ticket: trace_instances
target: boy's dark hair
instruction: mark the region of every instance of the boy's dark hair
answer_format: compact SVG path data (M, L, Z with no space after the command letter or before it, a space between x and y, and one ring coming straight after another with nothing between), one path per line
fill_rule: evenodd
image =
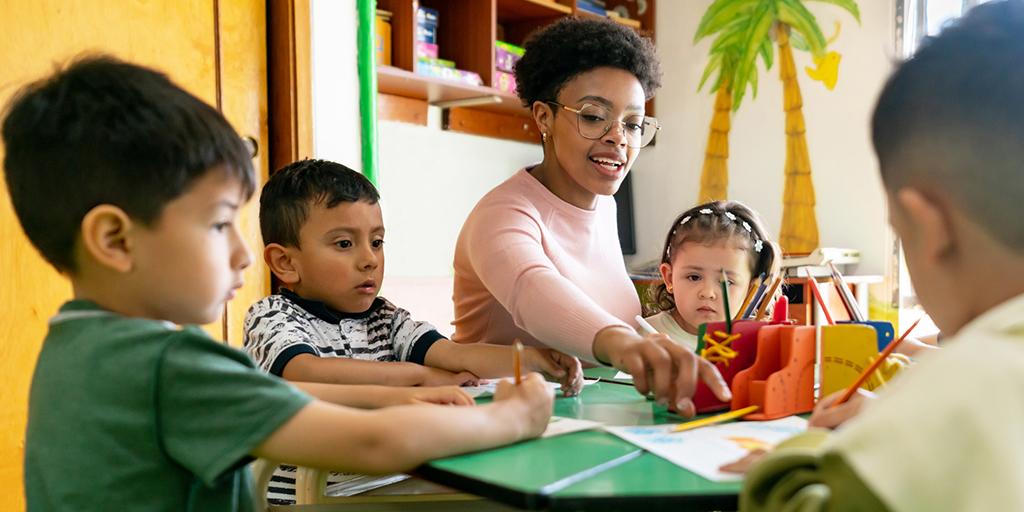
M73 273L77 270L73 252L83 216L100 203L115 205L146 226L156 222L165 204L186 192L193 182L215 166L223 165L226 173L240 180L247 196L256 189L250 157L242 140L218 111L174 84L162 73L103 55L79 59L51 76L25 87L13 97L3 122L2 135L6 153L4 163L6 181L14 209L27 236L43 257L60 271Z
M927 40L913 58L902 64L886 84L876 107L872 123L873 142L879 161L883 182L890 192L906 186L937 191L1009 248L1024 249L1024 226L1021 222L1020 208L1024 200L1024 36L1024 3L1015 0L989 3L976 7L937 37Z
M365 201L372 204L379 202L379 193L371 182L363 175L339 163L324 160L306 159L289 164L273 173L261 191L259 219L264 244L276 243L286 246L299 247L299 231L308 217L310 206L317 205L332 208L343 202Z
M755 286L756 278L763 273L768 283L781 271L781 249L769 236L756 212L740 202L727 200L704 203L683 212L674 220L668 233L661 254L661 262L672 265L674 256L683 243L713 244L720 241L738 241L747 250L750 258L751 286ZM650 304L646 313L651 314L661 311L669 311L675 308L674 298L664 283L659 283L649 289Z
M560 20L531 34L525 43L525 55L515 64L515 76L518 95L525 106L529 107L536 101L555 101L558 94L565 84L577 75L599 67L619 68L635 75L644 89L646 99L651 99L661 84L661 71L655 48L651 40L624 26L603 18L584 18L568 17Z

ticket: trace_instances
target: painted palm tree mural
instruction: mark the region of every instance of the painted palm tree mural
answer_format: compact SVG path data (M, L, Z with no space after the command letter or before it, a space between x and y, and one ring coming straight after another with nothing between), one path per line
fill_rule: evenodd
M818 246L818 231L814 208L815 200L806 136L802 99L793 57L793 48L810 52L817 67L807 69L808 75L832 90L837 79L840 55L826 49L839 33L827 40L813 15L805 5L814 2L832 4L847 11L859 22L859 9L854 0L714 0L704 15L695 34L695 43L707 37L714 37L699 89L712 77L716 77L711 88L716 98L702 173L699 201L726 199L728 180L728 140L731 113L739 108L748 88L756 98L758 79L757 59L761 59L767 72L772 66L777 46L783 90L783 109L785 113L786 154L783 216L779 241L785 251L792 253L810 252Z

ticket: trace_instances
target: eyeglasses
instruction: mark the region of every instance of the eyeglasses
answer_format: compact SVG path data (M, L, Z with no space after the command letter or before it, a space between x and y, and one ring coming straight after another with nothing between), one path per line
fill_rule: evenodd
M608 134L616 122L608 109L590 104L583 104L579 110L554 101L546 101L550 104L577 115L577 123L578 133L583 137L590 140L598 140ZM617 121L621 126L628 146L634 148L642 148L649 144L654 138L660 128L658 120L653 117L633 114Z

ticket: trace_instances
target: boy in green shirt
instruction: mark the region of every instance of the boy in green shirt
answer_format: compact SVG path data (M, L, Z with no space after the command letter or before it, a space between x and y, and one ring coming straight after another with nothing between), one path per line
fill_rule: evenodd
M873 139L889 204L891 225L901 238L914 287L923 305L945 335L944 349L926 357L831 435L816 429L788 441L753 467L745 482L739 505L745 510L876 510L929 511L1024 510L1024 409L1020 398L1024 387L1024 221L1020 211L1024 191L1024 3L1016 0L982 4L934 39L898 69L881 94L873 119ZM814 415L820 418L835 396L822 401Z
M247 462L256 457L345 471L366 473L406 471L429 459L500 445L538 435L545 429L553 401L540 376L534 373L519 386L501 384L493 404L477 407L398 406L372 412L353 409L421 402L469 404L473 401L456 388L414 389L318 384L289 384L256 370L246 354L214 341L193 325L215 321L242 281L242 271L252 260L235 224L238 210L256 188L253 170L244 145L220 113L173 84L161 73L101 56L82 60L17 94L3 122L4 168L12 203L26 235L45 258L72 281L74 296L51 321L33 376L25 452L25 490L29 510L251 510L255 508Z

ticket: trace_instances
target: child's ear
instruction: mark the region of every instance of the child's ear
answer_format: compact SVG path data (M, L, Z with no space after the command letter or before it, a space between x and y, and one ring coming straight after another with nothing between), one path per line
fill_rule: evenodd
M895 197L904 226L903 232L904 239L914 244L920 257L932 263L938 263L946 257L954 248L954 234L944 208L934 200L923 194L917 189L908 187L898 190Z
M659 271L662 277L663 282L666 286L666 290L670 293L672 292L673 284L672 278L673 274L671 265L667 263L661 263L659 266Z
M292 256L292 250L289 248L276 243L270 243L264 249L264 259L273 274L284 284L289 285L293 285L300 281L300 275Z
M86 213L81 222L81 245L88 255L97 262L118 272L125 273L131 271L133 264L132 245L130 235L134 225L132 220L121 208L108 204L102 204L93 208Z

